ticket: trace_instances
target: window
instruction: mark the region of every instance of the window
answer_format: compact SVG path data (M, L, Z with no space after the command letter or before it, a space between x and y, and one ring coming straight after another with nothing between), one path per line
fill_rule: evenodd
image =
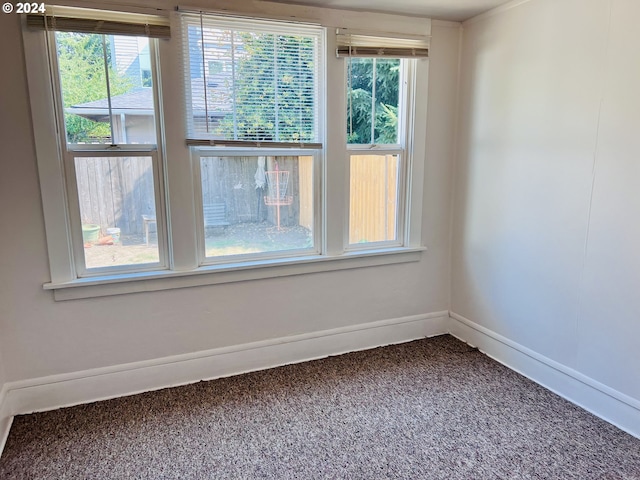
M284 151L279 155L263 151L266 155L256 155L255 151L239 152L222 152L198 148L195 153L200 159L200 167L202 202L203 251L201 256L206 264L227 260L233 256L256 257L268 257L317 253L315 232L314 157L305 151Z
M409 178L410 146L413 146L413 123L416 113L411 94L415 90L416 58L428 56L428 45L423 38L401 38L370 36L338 30L337 37L337 55L345 57L347 64L347 146L350 172L348 245L350 249L406 244L405 236L409 234L406 228L409 201L405 186Z
M354 247L369 247L373 244L384 245L400 245L402 241L401 205L405 158L404 154L406 106L405 81L407 60L383 58L349 58L347 62L347 136L350 171L349 214L349 246Z
M187 134L190 139L207 139L293 143L317 143L320 136L319 106L322 70L322 31L319 27L294 25L280 22L237 20L209 15L196 15L184 14L182 18L186 52L184 70L187 93Z
M163 234L158 235L158 213L162 209L158 179L161 170L157 141L156 113L150 53L154 41L145 37L57 31L50 34L49 41L56 47L51 49L51 64L56 72L58 103L62 121L64 163L67 172L69 213L76 271L79 277L106 273L162 269L166 264ZM151 222L156 233L152 236L149 231Z
M87 287L87 296L131 292L419 260L424 144L424 135L413 134L426 128L426 105L414 100L424 93L428 68L425 36L373 37L341 30L336 34L319 25L181 11L171 18L54 6L45 16L27 16L24 38L52 278L50 286L60 299L83 297L67 292ZM170 39L169 22L179 34Z
M196 184L200 189L199 226L200 264L227 262L229 257L268 258L319 253L316 223L317 199L315 170L321 159L320 126L320 95L322 72L322 31L319 27L230 19L207 15L183 15L183 37L187 39L184 72L188 95L187 103L188 137L199 178ZM214 140L214 146L200 146L202 140Z

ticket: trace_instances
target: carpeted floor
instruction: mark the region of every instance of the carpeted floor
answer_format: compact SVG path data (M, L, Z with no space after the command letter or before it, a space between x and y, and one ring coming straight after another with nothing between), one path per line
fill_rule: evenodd
M298 478L381 479L640 479L640 441L573 405L451 337L443 336L295 365L50 412L16 417L0 463L0 479L123 479Z

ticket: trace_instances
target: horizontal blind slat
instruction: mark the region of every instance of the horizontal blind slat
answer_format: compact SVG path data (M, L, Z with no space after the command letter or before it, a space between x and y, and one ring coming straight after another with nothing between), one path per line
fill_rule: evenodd
M232 19L206 15L182 14L182 37L184 61L184 74L188 95L187 130L191 138L235 140L288 143L317 143L319 124L318 120L319 60L322 49L320 28L244 19Z

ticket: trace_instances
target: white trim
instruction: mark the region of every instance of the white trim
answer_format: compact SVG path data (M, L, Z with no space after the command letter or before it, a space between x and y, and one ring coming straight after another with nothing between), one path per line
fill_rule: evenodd
M6 383L0 389L0 456L11 426L13 415L26 414L36 411L44 411L182 385L301 362L449 333L459 339L479 348L484 354L634 436L640 439L640 401L630 397L500 335L453 312L439 311L304 334L120 365Z
M193 162L175 162L166 159L189 158L190 151L184 141L185 111L184 107L183 46L179 39L158 42L158 52L162 60L154 85L158 125L164 123L164 130L158 133L157 160L153 163L160 248L168 272L142 271L145 267L135 267L135 273L127 273L128 268L112 275L106 271L85 271L84 266L77 197L72 157L94 156L89 150L103 150L104 146L73 146L73 151L61 148L64 120L55 107L56 75L51 75L49 61L55 62L55 54L48 58L45 34L22 28L29 85L51 275L51 280L44 289L52 289L56 300L100 296L222 283L333 270L419 261L421 250L422 195L424 186L425 139L418 135L404 148L403 164L410 174L402 176L407 197L398 216L404 220L404 248L384 248L380 245L372 245L358 258L345 251L344 233L348 231L347 217L349 184L346 158L344 63L326 53L334 51L335 39L333 35L326 36L324 84L321 93L325 96L331 90L332 102L327 102L320 94L321 116L325 121L320 126L325 148L314 169L316 186L314 190L317 246L323 258L289 258L290 262L274 259L274 263L235 261L224 266L201 267L198 259L197 206L200 199L192 195L198 186L194 185ZM258 17L268 12L289 16L293 11L314 12L331 23L335 21L344 27L368 25L368 30L382 34L397 31L407 35L430 35L431 20L415 17L306 7L267 2L220 0L215 6L224 9L234 7ZM428 90L428 61L418 62L415 98ZM422 133L426 127L426 101L420 101L416 107L413 130ZM180 19L176 12L169 15L174 28ZM113 3L108 0L101 0L91 6L96 8ZM233 275L226 267L238 267L239 271ZM260 267L260 272L247 273L246 269ZM146 153L152 146L135 147ZM108 156L117 156L122 153L109 151ZM207 0L196 0L204 8ZM177 93L160 96L161 91ZM99 284L109 284L108 288L98 288ZM152 50L152 67L156 56ZM65 157L68 170L65 176ZM287 252L297 256L300 252Z
M404 244L408 247L418 247L422 242L422 232L427 144L428 107L429 97L429 70L430 62L428 58L409 62L412 87L408 92L409 96L408 103L411 107L407 121L407 128L410 133L407 137L405 149L406 153L405 158L405 197L401 200L406 203L403 205L404 231Z
M85 277L66 282L43 284L44 290L54 290L55 301L116 295L122 294L228 283L339 270L412 262L420 261L425 247L419 248L388 248L368 251L350 252L337 256L312 255L301 257L290 257L275 259L259 260L203 266L189 271L166 270L108 275L97 277Z
M67 191L63 160L57 132L59 125L56 115L55 100L53 94L54 89L47 51L47 38L43 32L29 30L25 25L27 21L24 17L22 30L32 120L42 204L43 208L50 271L52 282L65 281L75 277L74 260L70 239L68 235L70 220L67 204Z
M489 10L473 17L461 23L464 28L465 27L474 23L505 12L521 5L527 3L532 0L512 0L512 1Z
M13 404L13 415L50 410L182 385L276 367L288 364L304 362L316 359L434 336L447 334L448 311L440 311L431 313L397 318L227 347L113 366L6 383L7 397Z
M632 435L640 439L640 401L628 396L577 371L540 354L462 316L451 312L449 327L450 334L463 341L479 348L484 354L532 380L553 392Z
M13 420L13 413L9 405L7 393L7 384L3 384L0 388L0 457L6 443Z

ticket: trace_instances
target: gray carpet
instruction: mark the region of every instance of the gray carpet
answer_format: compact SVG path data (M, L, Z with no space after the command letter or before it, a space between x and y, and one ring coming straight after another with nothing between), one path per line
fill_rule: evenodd
M369 479L390 478L419 479L640 479L640 441L542 388L451 337L443 336L295 365L55 411L16 417L0 462L0 479L101 479L320 478Z

